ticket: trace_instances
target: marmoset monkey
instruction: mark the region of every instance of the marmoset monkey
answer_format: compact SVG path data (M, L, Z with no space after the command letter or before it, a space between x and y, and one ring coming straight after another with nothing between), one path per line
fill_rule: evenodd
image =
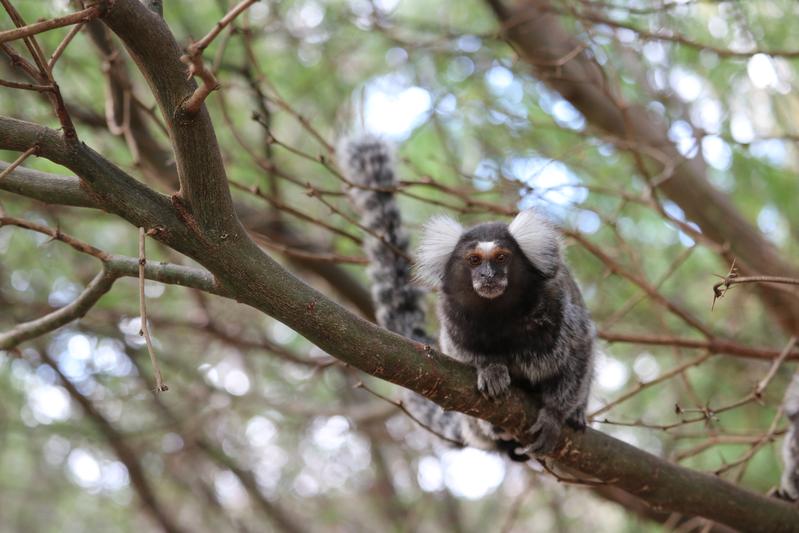
M520 212L510 224L491 222L466 229L449 217L438 216L426 223L418 253L416 278L439 290L440 349L446 354L477 369L477 390L498 401L507 393L512 382L539 394L543 405L537 421L529 430L533 435L533 443L520 452L514 440L487 422L457 412L448 412L415 393L406 394L405 404L418 420L449 441L507 453L513 460L526 461L529 454L546 454L556 446L564 422L584 429L586 404L593 371L594 328L574 280L562 259L559 233L549 221L538 212L530 210ZM347 178L356 186L349 192L361 214L361 223L372 232L364 238L378 322L384 327L421 342L430 342L424 332L424 319L419 290L410 285L408 260L396 251L407 252L408 245L393 191L396 181L390 150L382 140L368 136L342 143L337 156Z
M556 446L562 424L568 422L577 429L585 428L585 412L593 369L594 329L578 288L561 256L560 236L552 224L537 211L521 211L509 224L498 222L483 223L466 230L450 217L435 217L426 224L418 252L417 275L423 281L439 289L438 315L441 326L440 345L444 353L477 368L477 389L488 398L499 399L508 392L512 381L541 395L542 407L537 420L529 430L534 440L523 452L536 455L548 453ZM482 423L483 432L498 438L488 423Z

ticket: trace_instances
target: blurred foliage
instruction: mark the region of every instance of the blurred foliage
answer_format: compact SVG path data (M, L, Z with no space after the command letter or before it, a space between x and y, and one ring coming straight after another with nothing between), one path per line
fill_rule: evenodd
M139 335L137 282L123 278L83 320L21 347L20 354L0 352L0 528L4 531L136 531L155 527L142 511L127 471L94 421L83 413L41 356L46 353L134 448L161 501L188 531L269 530L269 518L235 473L236 468L253 474L262 498L281 507L304 528L317 531L444 530L627 531L659 529L581 487L558 484L551 476L477 452L448 450L378 398L352 387L360 380L391 396L391 387L337 365L283 325L242 306L177 287L147 283L153 334L169 391L154 398L149 360ZM572 106L538 80L497 35L497 25L487 5L477 0L290 1L257 3L204 52L223 86L207 100L232 181L277 194L290 207L355 236L362 231L337 212L354 216L344 196L323 195L337 213L306 192L342 190L329 150L302 123L306 119L330 146L354 126L379 131L397 142L401 178L409 182L399 200L412 234L426 218L449 207L468 223L487 220L520 206L541 205L566 227L580 233L623 268L644 278L719 334L740 344L780 349L786 341L749 286L736 287L711 310L712 286L730 267L645 202L649 192L630 157L590 128ZM565 11L564 25L582 39L626 97L669 122L671 138L687 156L705 158L711 180L789 258L798 257L797 84L796 58L752 53L728 58L714 50L799 50L794 24L799 4L792 2L641 1L617 2L554 2ZM666 431L634 424L668 425L696 415L675 413L675 404L686 410L714 409L743 399L768 370L768 362L716 354L700 365L633 396L598 418L634 425L596 424L597 428L672 460L705 440L726 436L758 437L769 429L793 365L785 364L761 401ZM72 300L99 269L96 260L20 228L0 228L0 330L42 315ZM700 339L696 332L571 239L566 252L600 330ZM598 407L702 353L695 350L619 343L603 346L592 405ZM112 253L136 256L136 228L99 211L48 206L3 192L0 201L7 214L48 224ZM83 31L56 65L54 73L70 110L102 118L107 91L101 56ZM180 44L205 35L230 6L224 1L166 0L165 17ZM748 463L722 475L760 493L776 485L780 470L776 441L764 445ZM59 128L47 101L36 93L2 88L0 114ZM103 128L76 120L81 140L135 176L142 176L126 143ZM360 255L359 243L284 212L280 217L317 244L343 255ZM746 454L751 444L718 444L682 461L689 468L712 472ZM73 11L64 0L14 2L28 22ZM124 58L135 81L134 92L146 107L155 103L131 60ZM53 51L67 31L66 27L36 36L47 55ZM187 260L151 241L148 258L188 264ZM236 200L268 212L271 204L236 188ZM263 346L265 340L310 363L295 364ZM25 166L58 173L69 171L34 157ZM648 38L668 31L698 46ZM364 407L382 412L375 423L358 423ZM0 63L1 78L23 80L6 61ZM281 175L266 173L253 158L269 159ZM682 220L680 207L663 200L667 215ZM342 267L367 284L361 265ZM297 271L330 295L333 290L313 276ZM166 146L168 138L151 122L150 132ZM579 14L594 13L609 23L585 21ZM18 154L2 151L2 160L13 161ZM3 14L0 29L12 27ZM427 176L441 187L425 186ZM170 194L162 183L148 184Z

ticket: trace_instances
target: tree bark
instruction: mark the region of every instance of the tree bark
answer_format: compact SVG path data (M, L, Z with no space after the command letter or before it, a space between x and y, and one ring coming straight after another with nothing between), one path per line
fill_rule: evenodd
M217 288L224 293L283 322L331 355L372 375L414 390L446 408L483 418L515 434L520 443L530 442L526 431L537 417L537 409L525 392L515 389L501 405L486 399L477 392L475 371L423 345L400 337L359 318L290 274L261 250L247 235L233 211L221 157L207 112L203 111L185 123L176 113L183 99L192 93L194 85L185 81L178 58L180 50L163 21L136 0L116 0L109 8L104 20L123 40L146 77L167 121L180 174L182 196L170 198L151 190L83 144L67 143L60 132L16 119L0 118L0 148L23 151L37 143L40 155L69 168L82 179L81 187L93 201L138 227L150 230L153 237L202 264L215 276ZM638 496L655 508L702 516L745 531L799 531L799 510L780 501L754 494L716 477L682 468L592 429L580 434L566 429L553 460Z

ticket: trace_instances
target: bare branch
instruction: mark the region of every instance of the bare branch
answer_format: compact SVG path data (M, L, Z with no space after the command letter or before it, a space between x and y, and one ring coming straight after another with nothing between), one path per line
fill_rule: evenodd
M51 72L55 64L71 42L74 37L78 34L85 24L85 22L80 22L72 28L57 47L48 61L47 66Z
M711 353L720 353L742 357L761 359L773 359L781 355L781 351L772 349L747 346L722 339L714 338L708 340L690 339L680 337L627 334L602 330L598 332L599 337L611 343L618 342L648 345L665 346L706 350ZM799 360L799 351L795 350L787 356L789 360Z
M167 263L159 263L147 262L143 273L146 279L172 285L176 285L196 289L223 297L232 298L233 296L217 282L211 273L202 269ZM111 255L105 262L105 266L110 272L126 277L139 277L139 263L138 258L116 255Z
M772 276L758 275L741 277L734 261L733 262L727 275L723 277L721 282L716 283L713 287L714 296L713 303L715 305L716 300L722 298L731 287L738 284L753 283L770 283L786 285L795 285L799 286L799 278L780 276Z
M13 171L28 158L31 154L35 153L38 149L38 145L33 145L24 152L14 161L0 172L0 181Z
M51 313L38 319L19 324L6 333L0 333L0 349L12 349L22 342L41 336L84 316L111 287L118 276L103 269L90 283L86 288L74 301Z
M219 33L237 17L258 0L243 0L235 6L217 22L214 28L204 37L189 47L192 54L199 53L201 54L213 40L217 37Z
M380 399L394 406L399 409L409 418L418 425L427 431L440 439L458 447L462 447L462 443L449 438L445 435L437 431L431 426L426 424L412 413L403 403L402 401L394 401L368 387L362 382L358 382L355 388L361 388Z
M156 386L156 392L163 392L168 390L168 386L164 383L156 355L153 347L151 338L149 333L148 320L146 309L145 286L145 267L147 262L145 252L145 230L142 226L138 231L139 253L139 298L140 320L141 324L140 329L140 334L144 337L147 348L154 371Z
M80 240L63 233L58 229L54 229L44 225L18 218L5 216L0 213L0 227L7 225L17 226L50 236L52 239L61 241L67 244L77 251L93 256L103 261L107 260L110 256L106 252Z
M201 77L202 83L182 105L183 111L189 115L196 114L204 101L210 93L220 87L212 71L205 67L202 57L202 53L227 25L258 0L243 0L233 7L215 26L207 35L187 48L187 53L181 56L180 60L189 66L189 78L196 76Z
M183 54L179 60L189 66L188 79L198 75L202 82L192 94L191 96L184 101L181 107L183 112L190 116L196 114L200 109L208 95L220 86L214 75L205 65L201 55Z
M63 27L68 25L84 23L101 15L103 10L101 5L98 3L80 11L68 15L34 23L18 28L10 30L0 31L0 43L3 43L24 38L57 28Z
M760 398L768 385L774 377L784 361L793 350L797 342L797 336L792 336L779 356L775 359L768 372L758 383L753 393L756 398Z
M102 17L106 25L122 39L148 83L158 103L170 134L180 183L180 191L174 202L180 217L195 234L195 240L199 237L219 245L223 240L242 238L244 232L235 216L224 165L212 123L206 110L202 108L189 118L182 110L182 105L196 91L196 83L185 78L185 70L180 60L182 52L165 22L137 0L116 0Z
M53 87L50 85L33 84L29 83L10 81L0 79L0 86L15 89L36 91L39 92L45 92L52 91Z

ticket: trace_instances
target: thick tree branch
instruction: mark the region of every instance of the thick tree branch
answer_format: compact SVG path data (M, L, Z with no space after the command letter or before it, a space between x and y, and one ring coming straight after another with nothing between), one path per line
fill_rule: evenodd
M204 238L214 241L244 237L243 232L234 212L224 166L214 130L207 110L203 108L189 117L182 110L183 103L194 94L197 84L184 76L185 68L180 59L182 52L163 19L136 0L117 0L101 18L111 30L120 37L148 83L158 103L170 134L180 182L180 196L187 204L183 217L192 219L203 230Z
M516 438L525 444L530 438L522 430L531 426L538 413L525 392L516 389L501 406L483 398L475 391L475 371L416 342L409 341L359 318L291 275L262 251L243 231L225 238L220 230L239 225L228 206L229 199L216 143L204 110L196 131L188 124L171 124L173 142L185 169L196 173L180 172L183 180L197 186L187 198L198 200L191 207L200 210L204 201L211 202L214 212L186 213L185 208L148 189L84 145L66 146L58 132L20 121L0 117L0 148L24 151L37 139L41 155L64 165L80 176L97 201L133 224L154 230L154 237L198 261L214 275L231 296L283 322L332 355L368 373L419 392L447 409L461 411L487 420L516 434ZM717 478L685 469L591 429L582 434L565 431L555 459L564 465L635 494L653 506L706 517L747 531L799 530L799 510L779 501L753 494ZM136 2L117 0L107 18L109 25L123 37L157 93L160 106L169 114L193 89L182 80L177 47L163 43L168 31L158 17ZM211 165L207 169L185 159L197 151ZM232 218L217 222L211 219L219 215ZM200 140L193 150L187 142Z
M534 73L578 109L586 118L589 124L601 131L627 142L646 174L661 175L659 189L681 207L689 219L697 223L705 235L729 250L726 259L736 258L745 273L798 278L799 272L784 260L772 244L751 224L746 220L727 196L712 186L706 176L706 165L700 157L685 159L667 136L667 125L641 107L622 100L615 80L609 79L599 64L585 51L586 45L564 30L549 0L487 0L503 27L507 37L521 56L532 66ZM773 287L761 285L760 292L763 302L788 333L799 332L799 299Z
M156 233L155 237L187 255L195 256L210 243L200 238L195 220L185 212L185 208L179 200L175 201L146 187L83 143L68 143L58 131L35 124L6 117L0 117L0 149L23 151L36 142L39 147L39 155L68 168L81 178L80 188L98 207L120 216L137 227L143 227ZM67 187L71 194L76 197L75 187Z
M103 269L74 301L40 318L19 324L7 332L0 334L0 349L6 350L14 348L21 343L48 333L84 316L111 288L115 281L121 277L138 277L138 258L111 255ZM176 284L222 295L225 295L214 282L210 274L200 269L162 263L158 264L147 263L144 275L146 279L169 284Z
M142 170L150 180L157 182L171 190L177 190L180 185L171 153L163 148L149 131L142 109L134 105L129 111L129 128L132 141L136 145ZM364 317L371 318L374 312L368 292L351 274L339 266L326 261L319 261L307 256L287 254L287 260L295 266L322 278L359 310ZM242 223L249 231L265 235L280 245L316 254L324 251L270 211L255 208L243 202L235 202L235 210ZM92 40L105 58L111 58L108 73L110 108L117 123L124 113L124 96L132 85L122 57L109 37L107 28L96 19L86 25Z
M211 274L200 269L164 263L142 263L140 259L109 254L75 238L43 225L12 217L0 216L0 226L13 225L48 235L53 239L62 241L78 251L92 256L103 262L103 269L89 284L85 290L71 303L38 319L19 324L6 333L0 333L0 349L12 349L22 342L41 336L84 316L112 286L117 279L124 276L137 277L190 287L221 295L227 294L216 282Z
M253 241L241 239L224 247L198 246L194 234L182 231L180 221L170 219L171 211L154 192L135 191L142 186L116 169L111 180L97 179L98 186L123 188L124 181L142 200L142 205L114 205L114 210L134 224L144 217L163 215L168 224L158 237L206 266L233 297L283 322L335 357L372 375L406 387L426 396L446 409L459 411L485 419L510 431L517 431L531 426L537 414L526 393L517 390L500 406L481 397L476 391L474 370L419 344L395 335L357 317L294 277L267 256ZM756 531L768 528L788 531L799 528L799 511L783 503L748 492L718 478L685 469L591 429L584 434L564 433L561 449L556 458L562 464L635 494L657 508L706 517L730 526ZM0 147L8 149L13 142L23 149L17 136L4 135L5 127L13 127L25 134L39 133L44 152L63 157L45 128L9 119L0 119ZM93 174L103 167L86 147L87 154L64 159L78 174L84 166ZM517 433L517 439L525 443L530 436Z
M90 194L88 189L77 177L60 175L19 167L0 181L0 190L4 190L50 204L101 209L108 210ZM304 270L312 273L327 281L336 291L352 303L365 318L373 317L374 311L368 291L352 275L335 264L325 261L289 256L289 261ZM263 210L257 210L246 204L239 204L237 210L247 228L258 233L263 233L283 245L299 250L306 250L310 253L322 253L284 222L270 218ZM0 172L8 167L8 163L0 161ZM198 287L207 292L216 293L213 289ZM164 283L175 283L170 280Z

